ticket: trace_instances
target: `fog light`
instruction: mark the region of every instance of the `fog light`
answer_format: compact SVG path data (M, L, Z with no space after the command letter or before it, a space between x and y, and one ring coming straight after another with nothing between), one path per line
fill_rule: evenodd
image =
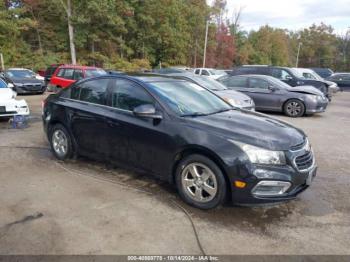
M240 188L244 188L246 185L246 183L245 182L236 180L234 183L236 187Z
M283 194L290 188L291 184L290 182L278 181L261 181L253 188L252 193L253 195L260 196L272 196L281 195Z

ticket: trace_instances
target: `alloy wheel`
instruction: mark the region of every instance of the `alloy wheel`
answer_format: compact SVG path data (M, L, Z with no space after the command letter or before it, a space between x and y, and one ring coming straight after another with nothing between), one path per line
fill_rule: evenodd
M191 163L184 168L181 174L181 181L184 191L192 200L204 203L211 201L217 194L218 190L218 185L216 177L209 167L200 163Z
M289 115L294 116L296 116L300 114L302 110L302 107L300 103L294 101L289 103L288 104L286 108L287 111Z
M52 136L52 142L53 148L57 155L61 156L59 157L63 157L67 154L68 150L68 140L66 135L63 131L58 129L59 130L54 131L53 135Z

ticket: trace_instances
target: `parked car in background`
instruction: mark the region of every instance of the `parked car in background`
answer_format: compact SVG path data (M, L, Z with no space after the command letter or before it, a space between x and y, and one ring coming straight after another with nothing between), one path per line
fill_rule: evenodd
M30 94L37 93L41 94L44 93L46 88L43 80L37 79L36 75L33 71L26 69L21 69L17 68L11 69L11 68L4 71L3 76L6 80L8 82L13 84L14 85L13 90L17 92L19 94Z
M294 69L286 67L270 66L261 66L253 65L255 66L245 65L247 66L242 66L234 68L231 72L231 75L245 75L249 74L260 75L268 75L276 78L284 82L293 87L298 86L308 85L313 86L320 90L331 101L332 94L331 89L330 91L329 86L326 81L322 80L318 80L308 79L299 76L299 74Z
M108 160L123 166L143 171L175 184L182 199L189 204L202 209L214 208L228 201L238 204L258 204L279 202L292 199L310 186L317 169L312 149L304 132L282 121L251 111L234 109L220 98L198 85L184 80L148 75L143 75L131 77L123 75L108 75L82 80L55 94L50 95L43 103L43 124L54 155L62 161L76 154L86 155L92 158Z
M273 77L262 75L241 75L239 76L225 76L218 79L218 80L229 88L242 92L251 97L254 101L256 110L267 111L273 111L282 112L291 117L300 117L306 114L311 114L324 112L328 104L328 100L321 91L311 86L304 86L292 87Z
M51 91L55 91L58 89L67 87L78 80L85 78L91 77L95 77L107 74L103 69L95 67L84 66L74 65L62 65L57 68L52 76L48 85L48 90Z
M213 79L216 79L227 74L226 73L224 70L219 70L211 68L195 68L194 71L195 74L198 75L209 77Z
M253 100L248 96L240 92L228 89L227 87L215 80L205 77L196 75L192 73L177 73L175 74L171 74L170 76L180 79L186 80L194 83L211 91L223 99L234 107L249 110L255 110L255 106Z
M15 99L17 94L16 93L12 88L13 88L13 84L11 83L7 84L4 80L0 79L0 118L7 118L11 117L15 115L29 115L30 113L29 108L25 100L17 100Z
M331 69L327 68L309 68L311 69L317 73L317 74L323 78L327 78L331 76L334 72Z
M337 84L340 88L342 91L346 89L350 90L350 73L334 73L334 74L327 78L327 80L337 83Z
M297 72L295 73L299 73L299 76L307 79L311 79L315 80L324 81L328 84L330 90L334 93L338 92L340 90L337 84L337 83L329 81L328 81L320 76L314 71L312 69L304 68L292 68Z
M59 66L64 65L62 64L53 64L49 66L46 70L44 76L45 84L47 87L50 81L52 76L56 70Z
M44 79L44 77L37 73L36 73L33 71L29 69L23 68L10 68L7 70L13 71L17 70L23 72L28 72L28 74L33 75L31 76L39 80L43 81Z

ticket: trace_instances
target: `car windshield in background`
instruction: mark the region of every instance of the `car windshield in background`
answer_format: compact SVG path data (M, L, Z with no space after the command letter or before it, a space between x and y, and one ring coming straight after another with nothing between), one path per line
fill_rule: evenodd
M173 82L154 82L150 84L152 90L157 93L161 100L169 106L177 115L182 116L194 116L207 115L227 111L233 108L228 105L228 104L204 88L196 84L190 82L184 81L175 81Z
M7 71L6 72L7 76L11 78L32 78L36 76L31 71L27 70L9 70Z
M215 91L227 90L228 88L224 86L224 85L213 79L209 78L206 77L206 78L198 76L195 76L191 77L192 79L200 85L210 90Z
M1 79L0 80L0 88L8 88L7 84L6 83L6 82Z
M106 73L103 69L89 69L85 70L86 77L97 77L103 75L107 74Z
M294 75L300 78L306 79L308 79L304 77L302 72L299 70L295 68L290 68L290 69L293 73Z
M213 69L209 70L212 75L226 75L227 73L221 70L220 70Z

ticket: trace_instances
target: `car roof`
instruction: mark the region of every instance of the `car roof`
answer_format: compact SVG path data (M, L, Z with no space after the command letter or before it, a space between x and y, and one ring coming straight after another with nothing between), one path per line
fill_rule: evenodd
M228 75L228 77L254 77L268 79L274 78L274 77L267 75L251 74L243 74L241 75Z
M33 71L31 69L23 68L9 68L5 71L12 70L14 71L19 70L26 70Z
M100 69L100 68L92 66L85 66L79 65L75 65L63 64L65 65L60 65L59 68L66 68L81 69Z

